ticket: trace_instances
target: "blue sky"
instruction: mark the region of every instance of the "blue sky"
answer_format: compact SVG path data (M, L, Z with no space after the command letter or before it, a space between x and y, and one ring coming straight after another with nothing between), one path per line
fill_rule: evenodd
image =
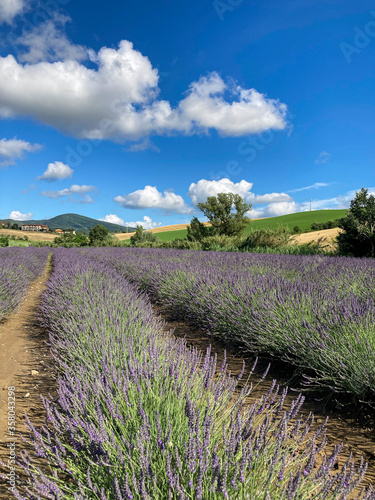
M0 19L0 218L12 217L19 220L48 218L69 212L129 225L141 222L146 228L189 221L197 212L196 204L219 192L236 192L253 204L252 217L281 215L309 209L311 199L313 209L346 208L355 192L363 186L375 191L375 9L372 1L298 0L274 1L226 0L178 2L100 2L96 0L1 0Z

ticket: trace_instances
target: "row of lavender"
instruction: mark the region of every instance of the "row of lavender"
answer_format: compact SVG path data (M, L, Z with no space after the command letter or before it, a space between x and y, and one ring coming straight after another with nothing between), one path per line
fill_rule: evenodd
M21 248L14 247L10 248L0 248L0 320L10 314L19 304L27 291L29 286L33 280L40 276L46 266L47 258L50 252L49 248Z
M159 302L176 316L183 318L230 343L236 342L241 350L268 353L300 367L306 372L305 383L312 387L350 393L365 401L375 400L375 261L371 259L360 259L336 257L246 254L147 249L93 249L86 254L111 265L138 286L146 290Z
M305 499L310 498L345 499L362 478L366 468L363 464L356 471L348 459L342 470L333 471L339 449L324 459L324 429L319 427L312 438L306 438L312 420L298 418L302 396L289 407L284 408L285 392L279 395L275 383L261 400L247 407L245 401L251 389L247 384L239 393L235 390L237 382L227 374L225 366L218 367L208 351L204 357L180 341L164 334L162 321L154 317L149 300L111 267L83 256L76 250L59 249L54 253L55 267L42 301L42 322L50 333L50 339L60 371L58 400L44 400L48 418L44 428L39 431L30 426L36 452L50 466L39 465L29 455L23 454L23 464L31 479L27 492L18 492L15 496L22 499L149 499ZM374 492L365 491L360 498L375 499Z

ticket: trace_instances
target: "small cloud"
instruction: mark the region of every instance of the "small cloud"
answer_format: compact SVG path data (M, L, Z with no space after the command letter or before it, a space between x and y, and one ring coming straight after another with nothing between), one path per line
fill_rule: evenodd
M69 188L67 188L57 191L44 191L40 194L52 199L59 199L65 197L69 197L70 202L78 203L82 204L93 203L94 199L86 193L95 191L97 188L94 186L83 185L81 186L77 185L73 185Z
M47 61L51 62L64 60L75 61L80 61L88 58L88 52L83 46L72 44L65 34L65 24L72 20L67 16L56 13L52 19L47 20L29 31L24 31L23 34L16 39L15 43L20 46L25 47L26 50L18 54L18 58L20 62L31 63L37 63L41 61Z
M18 15L22 13L26 6L26 0L1 0L0 5L0 24L5 23L12 24L13 19Z
M126 225L123 219L114 214L108 214L103 218L99 218L98 220L106 222L124 226Z
M304 187L291 190L287 191L290 193L295 192L299 192L307 190L316 189L318 189L322 187L326 187L330 184L317 182L312 185L311 185Z
M330 159L331 155L331 154L325 151L321 151L318 157L315 161L315 164L323 164L325 163Z
M24 221L31 220L33 217L33 213L28 213L24 214L19 211L12 211L8 217L10 219L20 221Z
M142 225L143 229L148 230L154 228L159 227L163 224L160 222L154 222L150 217L146 216L144 216L142 221L129 222L125 223L126 228L127 227L134 227Z
M156 152L160 153L160 149L153 143L151 142L149 138L145 138L142 142L134 144L133 145L129 147L128 151L134 152L138 152L148 150L148 149Z
M31 184L28 189L24 189L22 192L22 194L26 194L30 192L36 188L37 187L33 184Z
M16 165L16 160L19 160L23 158L25 152L34 152L39 150L43 147L39 144L32 144L26 141L20 140L15 138L8 140L4 138L0 140L0 166Z
M53 163L49 163L47 169L43 174L43 175L38 177L37 180L46 180L50 182L53 182L59 179L63 179L67 178L72 177L74 170L70 168L67 164L63 164L60 160Z

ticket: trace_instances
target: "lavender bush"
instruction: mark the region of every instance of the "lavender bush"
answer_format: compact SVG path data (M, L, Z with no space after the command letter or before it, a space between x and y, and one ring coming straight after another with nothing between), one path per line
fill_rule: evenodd
M85 254L111 265L139 287L147 291L161 304L177 317L183 318L230 343L235 343L245 352L260 352L267 353L307 370L305 383L311 387L329 389L336 392L347 392L364 401L375 400L375 260L333 257L201 252L149 249L108 249L104 251L89 249Z
M34 280L42 273L46 265L47 260L50 250L43 248L39 249L31 248L23 248L14 247L10 248L0 248L0 320L10 314L19 304L27 291L30 284Z
M183 342L163 333L163 323L153 316L151 303L110 266L84 257L75 250L58 249L54 254L55 270L43 297L42 322L50 333L50 340L60 372L58 400L44 399L47 415L46 425L40 431L29 424L36 452L49 466L39 464L24 452L21 461L31 479L26 492L16 491L15 496L20 499L178 499L304 499L311 498L346 499L363 477L367 466L362 463L356 471L349 458L340 471L334 471L340 446L327 457L323 455L325 442L323 425L308 439L312 418L301 419L298 413L304 397L299 396L289 408L284 405L286 392L279 393L275 382L261 400L248 407L245 402L252 388L246 384L240 392L236 390L237 381L227 374L225 363L219 368L209 350L203 358L195 349L188 349ZM375 495L370 490L361 492L360 498L374 499Z

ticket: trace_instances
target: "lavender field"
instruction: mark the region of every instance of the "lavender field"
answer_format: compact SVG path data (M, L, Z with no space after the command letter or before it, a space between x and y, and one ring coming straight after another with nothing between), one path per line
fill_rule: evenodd
M270 312L277 307L292 319L292 313L284 304L281 294L289 290L287 297L298 306L294 314L301 317L306 310L305 322L295 326L318 330L324 316L357 298L358 304L371 305L363 278L353 281L355 272L364 271L371 277L371 267L360 261L332 261L332 266L312 260L287 260L272 256L203 255L198 253L100 249L86 250L59 249L53 252L54 270L43 295L40 321L48 333L58 370L58 399L43 398L47 415L45 428L37 430L29 419L31 436L38 458L22 453L21 463L30 480L28 487L17 490L16 498L87 499L305 499L312 498L347 499L362 480L366 470L365 463L355 467L350 458L339 469L336 462L341 446L325 456L325 425L311 432L312 418L299 416L304 397L298 396L290 407L285 404L286 391L280 391L275 381L266 394L249 407L247 400L252 388L247 382L241 390L236 390L238 380L230 376L225 365L219 366L209 352L203 355L163 331L164 323L154 315L149 297L140 288L178 313L250 349L258 348L253 335L242 338L241 334L252 312L259 332L265 321L260 312L262 308L271 307L267 314L282 338L280 325ZM358 498L375 499L371 488L360 493ZM352 272L351 291L347 288L346 267ZM323 310L315 310L319 289ZM334 288L341 302L333 304L331 299ZM278 344L263 334L267 347ZM324 296L323 281L332 285ZM297 342L295 338L293 355L297 356ZM349 323L349 316L345 316L342 325ZM318 267L326 265L324 275ZM250 297L255 298L251 310ZM298 304L306 294L305 303ZM326 336L333 335L327 327ZM351 341L350 332L344 337Z
M30 284L44 271L50 250L47 248L0 248L0 320L11 314L19 304L27 291Z
M249 254L147 249L89 249L85 254L115 268L118 272L147 293L177 318L184 319L232 345L236 345L241 352L267 353L303 369L306 373L305 384L311 388L351 394L360 401L374 401L375 395L375 260L335 257Z

